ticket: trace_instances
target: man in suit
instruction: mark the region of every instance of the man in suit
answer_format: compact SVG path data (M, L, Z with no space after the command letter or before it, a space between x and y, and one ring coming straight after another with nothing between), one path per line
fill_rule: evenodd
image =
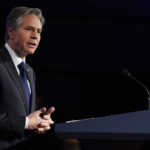
M36 111L35 98L36 94L35 93L35 75L33 69L25 62L26 56L34 53L39 44L41 36L42 28L44 24L44 18L40 9L36 8L20 7L16 7L12 9L7 18L6 25L6 42L4 46L0 50L0 150L12 147L21 143L27 139L30 135L30 134L34 133L38 134L43 133L50 129L50 125L54 123L51 118L51 114L55 108L53 107L49 108L48 110L44 107Z

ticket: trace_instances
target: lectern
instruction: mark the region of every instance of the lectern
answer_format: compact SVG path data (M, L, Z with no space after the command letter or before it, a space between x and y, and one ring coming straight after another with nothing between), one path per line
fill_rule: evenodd
M106 143L107 146L108 145L114 143L123 147L117 148L123 150L126 144L124 145L121 143L127 143L124 141L128 141L129 144L132 149L137 149L146 141L150 140L150 110L142 110L144 111L131 112L129 113L119 114L103 117L87 119L72 121L64 123L60 123L55 125L55 131L57 135L61 138L74 138L78 139L82 141L99 141L98 144ZM135 143L134 148L132 147L132 143ZM97 148L100 149L101 145L98 145ZM128 150L131 148L127 148ZM107 144L108 141L109 144ZM117 149L116 146L115 149Z

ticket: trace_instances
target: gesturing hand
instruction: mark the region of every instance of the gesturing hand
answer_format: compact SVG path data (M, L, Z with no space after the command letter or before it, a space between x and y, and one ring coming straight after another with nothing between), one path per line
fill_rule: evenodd
M32 113L28 116L28 128L29 130L33 130L38 133L42 133L45 132L50 129L50 125L53 124L54 124L54 122L51 118L51 113L55 111L55 108L53 107L49 108L46 112L46 108L44 107ZM42 114L43 114L41 118L40 115Z
M54 107L50 107L42 116L43 119L51 121L50 122L50 124L54 124L54 122L51 118L51 114L55 111L55 108Z

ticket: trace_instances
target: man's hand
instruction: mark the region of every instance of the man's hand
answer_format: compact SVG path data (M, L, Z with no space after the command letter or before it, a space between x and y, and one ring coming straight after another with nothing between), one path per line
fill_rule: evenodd
M42 118L46 120L50 120L50 124L54 124L54 122L51 118L51 114L55 111L55 108L54 107L50 107L42 116Z
M52 114L55 110L55 108L53 107L49 108L46 112L46 108L44 107L32 113L28 116L28 128L29 130L33 130L38 133L43 133L50 129L50 125L53 124L54 124L54 122L51 118L51 112ZM42 115L42 117L39 116Z

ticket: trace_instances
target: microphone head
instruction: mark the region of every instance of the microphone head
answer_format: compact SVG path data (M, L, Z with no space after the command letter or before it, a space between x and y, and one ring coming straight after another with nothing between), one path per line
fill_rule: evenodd
M132 77L130 73L127 69L123 69L123 73L128 76L131 77Z

